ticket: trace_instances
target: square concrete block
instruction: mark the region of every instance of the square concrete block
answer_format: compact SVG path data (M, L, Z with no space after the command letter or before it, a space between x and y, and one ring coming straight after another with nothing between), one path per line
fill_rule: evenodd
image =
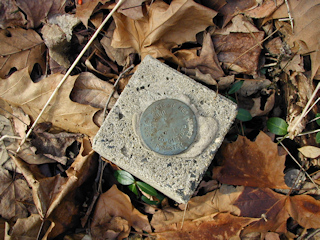
M105 120L94 139L93 149L104 157L179 203L185 203L189 200L215 155L237 114L237 105L231 101L155 59L147 55L141 63Z

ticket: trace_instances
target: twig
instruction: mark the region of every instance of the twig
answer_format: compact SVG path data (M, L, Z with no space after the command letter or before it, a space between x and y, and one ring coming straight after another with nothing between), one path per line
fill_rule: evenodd
M3 140L8 138L9 139L21 139L21 137L15 136L4 135L4 137L3 135L0 139L0 142L3 141Z
M126 1L127 0L119 0L119 1L109 14L107 16L96 31L75 60L62 79L51 95L47 102L44 106L36 119L24 138L20 144L16 152L18 153L20 151L21 147L25 142L28 137L29 137L35 126L38 122L40 118L41 117L53 98L58 91L59 89L68 77L81 58L92 43L95 39L104 26L111 17L116 10L120 7L122 3Z
M291 15L289 4L287 0L285 0L286 5L289 19L290 20L290 24L292 29L292 33L294 33L293 19Z

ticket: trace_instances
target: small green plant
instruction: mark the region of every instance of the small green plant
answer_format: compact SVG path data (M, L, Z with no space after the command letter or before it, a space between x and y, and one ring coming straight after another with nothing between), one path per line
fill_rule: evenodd
M271 117L273 118L269 118L267 122L267 127L269 131L277 135L281 135L279 136L285 135L289 132L287 132L288 125L286 121L278 117Z
M140 181L136 181L134 177L128 172L123 170L116 170L114 174L115 177L120 184L128 186L129 190L131 190L137 197L141 196L141 200L142 200L148 204L155 205L159 204L164 198L164 196L156 191L155 189L146 183ZM147 198L143 193L154 197L160 201L153 201Z
M320 113L317 113L316 116L316 118L319 118L319 119L316 120L316 123L320 126ZM316 142L319 143L320 143L320 133L319 131L316 135Z

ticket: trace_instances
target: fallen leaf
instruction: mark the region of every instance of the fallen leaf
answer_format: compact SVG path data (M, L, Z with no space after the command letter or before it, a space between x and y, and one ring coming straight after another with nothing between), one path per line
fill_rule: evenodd
M259 29L255 26L244 16L240 14L241 15L237 15L232 18L230 23L225 27L220 29L216 29L213 34L227 35L231 33L232 32L236 33L237 32L247 33L254 32L259 32Z
M312 146L304 146L300 148L297 149L306 157L309 158L318 158L316 157L320 156L320 148Z
M212 41L210 33L206 33L204 37L203 44L203 46L201 50L200 56L183 62L186 68L191 69L195 68L199 70L201 73L205 74L209 74L215 79L217 79L224 76L224 73L220 66Z
M63 76L62 74L54 74L36 83L31 80L27 68L14 73L7 79L0 80L0 97L12 105L21 107L24 112L34 119L36 118ZM51 103L46 110L40 119L41 122L51 122L55 126L71 132L82 133L92 136L98 131L98 127L93 122L93 116L98 109L71 101L69 97L71 91L78 76L72 76L67 79L53 99Z
M18 8L15 1L13 0L8 0L6 1L1 1L0 4L0 27L1 29L5 29L11 27L22 27L27 23L23 14Z
M158 233L153 234L159 239L165 239L169 240L172 239L176 240L177 239L204 240L211 239L215 240L228 239L240 239L240 234L241 230L251 223L257 220L253 218L247 218L234 216L229 213L217 213L219 214L214 214L192 221L185 221L182 226L182 222L175 224L178 230L174 231L170 230Z
M99 108L104 109L106 105L108 99L114 88L113 84L102 80L98 78L93 74L89 72L82 72L79 76L75 82L74 87L71 92L70 97L72 101L91 106L95 108ZM119 97L116 92L113 97L111 97L109 105L108 104L108 109L111 109L115 103L117 99L114 97Z
M226 0L203 0L205 1L200 1L202 5L203 5L216 11L220 10L223 6L227 4Z
M224 145L221 150L222 166L216 167L213 170L213 179L216 179L222 183L255 187L283 188L288 189L284 181L284 172L286 155L279 156L278 151L277 144L272 141L269 136L262 132L261 131L254 142L253 142L245 137L239 135L237 141L235 142Z
M170 50L174 47L185 42L196 41L196 33L205 30L206 27L214 25L212 19L217 13L214 11L190 0L173 0L170 5L162 1L155 1L148 9L148 15L141 19L135 20L127 17L120 13L116 13L113 15L116 25L111 45L116 48L126 48L133 47L136 52L140 54L142 59L149 54L155 58L161 58L177 60Z
M87 29L88 27L88 21L93 14L95 9L96 9L99 3L104 4L110 1L111 0L89 0L80 5L77 5L77 7L75 16L80 19L83 24L84 24Z
M260 91L265 88L266 88L272 84L270 80L266 79L252 79L248 80L245 80L242 85L239 91L237 92L241 95L245 97L250 96Z
M119 12L126 16L131 18L132 19L136 20L140 19L144 17L142 6L143 3L147 1L148 0L132 0L130 1L125 1L118 10L118 12ZM118 1L120 0L116 0L116 3L120 2Z
M131 225L137 231L142 232L142 230L147 232L151 232L151 228L147 216L143 215L136 209L132 205L129 197L118 189L114 184L109 190L101 195L97 201L93 218L91 225L91 234L94 239L122 239L128 237L130 231Z
M22 218L27 217L29 214L28 208L31 210L34 205L32 199L32 195L31 191L28 186L27 182L23 179L16 179L6 170L0 167L0 216L7 220L12 220L16 221L18 218Z
M252 117L258 116L262 116L267 114L273 109L275 102L275 93L273 90L269 96L268 96L266 101L262 100L262 96L257 98L253 98L254 104L252 108L250 109L250 113Z
M119 65L121 66L125 66L127 62L126 60L130 54L135 53L135 52L134 48L115 48L111 46L112 38L114 32L115 26L114 20L110 25L105 36L102 38L100 42L108 56L111 60L115 62Z
M153 216L151 223L152 227L156 230L154 232L175 231L179 229L177 224L181 222L183 218L187 221L192 221L196 219L200 219L207 216L221 212L228 212L234 215L239 215L239 208L232 206L232 205L242 192L243 187L235 187L226 185L222 185L221 188L202 196L193 197L188 203L187 209L184 214L184 210L180 210L172 207L167 207L163 209L156 212ZM179 209L185 209L185 205L181 205Z
M60 13L64 13L64 9L66 4L66 0L16 0L16 3L19 8L23 11L27 18L28 23L27 26L29 28L37 28L47 17Z
M320 1L310 1L306 2L297 0L289 0L290 11L291 15L294 20L294 26L293 33L286 37L286 39L290 46L298 49L298 54L305 54L309 53L311 58L311 78L312 80L320 66L320 54L318 50L320 45L319 17ZM284 5L275 12L271 17L275 19L277 18L288 17L288 11Z
M281 194L276 193L270 189L264 188L256 188L246 187L243 191L239 198L235 201L234 205L238 207L241 211L240 216L245 217L256 218L260 218L260 220L253 223L243 230L242 235L252 232L267 232L269 231L286 233L287 229L286 224L287 220L290 216L286 209L286 196Z
M245 15L246 15L252 18L264 18L269 16L270 15L278 8L284 3L284 0L265 0L261 2L263 3L262 4L255 8L251 9L245 11Z
M19 28L14 29L0 30L0 43L1 41L0 50L0 78L4 78L9 74L12 69L20 70L27 67L30 73L33 68L35 64L39 64L43 72L45 71L45 46L42 39L37 32L31 29L27 30Z
M239 73L243 73L253 75L257 75L258 63L261 50L258 43L260 43L264 36L264 32L255 32L251 34L247 33L231 33L228 35L213 35L213 41L216 52L217 52L219 61L225 64L229 68ZM254 38L251 36L254 35Z

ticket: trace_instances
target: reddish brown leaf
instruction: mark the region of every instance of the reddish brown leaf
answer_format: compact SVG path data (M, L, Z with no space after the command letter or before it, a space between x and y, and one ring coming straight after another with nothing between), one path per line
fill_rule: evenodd
M213 41L215 49L218 54L218 58L220 62L224 63L227 67L237 72L249 74L256 75L257 73L259 58L261 50L258 43L260 43L264 36L264 32L253 32L254 39L250 33L231 33L228 35L213 35Z
M214 239L212 240L231 239L238 239L241 230L245 227L252 222L256 221L256 219L250 218L239 217L232 215L229 213L221 213L217 214L213 214L204 218L199 219L195 221L185 221L181 230L182 223L175 224L178 230L176 231L165 231L160 233L156 233L157 239L172 239L176 240L180 239L201 240Z
M288 188L284 181L284 172L285 164L284 166L286 155L279 156L278 153L277 144L272 142L268 135L262 132L260 132L254 143L245 137L239 135L236 142L225 145L222 148L222 161L224 162L222 166L213 169L213 177L223 183L234 185L239 185L255 187L286 188Z
M148 221L147 216L143 215L136 209L132 205L129 197L118 189L115 184L113 187L106 192L101 195L97 201L94 214L93 219L91 226L91 232L94 239L122 239L129 236L131 226L135 228L135 230L140 231L145 230L143 231L151 232L151 228Z

